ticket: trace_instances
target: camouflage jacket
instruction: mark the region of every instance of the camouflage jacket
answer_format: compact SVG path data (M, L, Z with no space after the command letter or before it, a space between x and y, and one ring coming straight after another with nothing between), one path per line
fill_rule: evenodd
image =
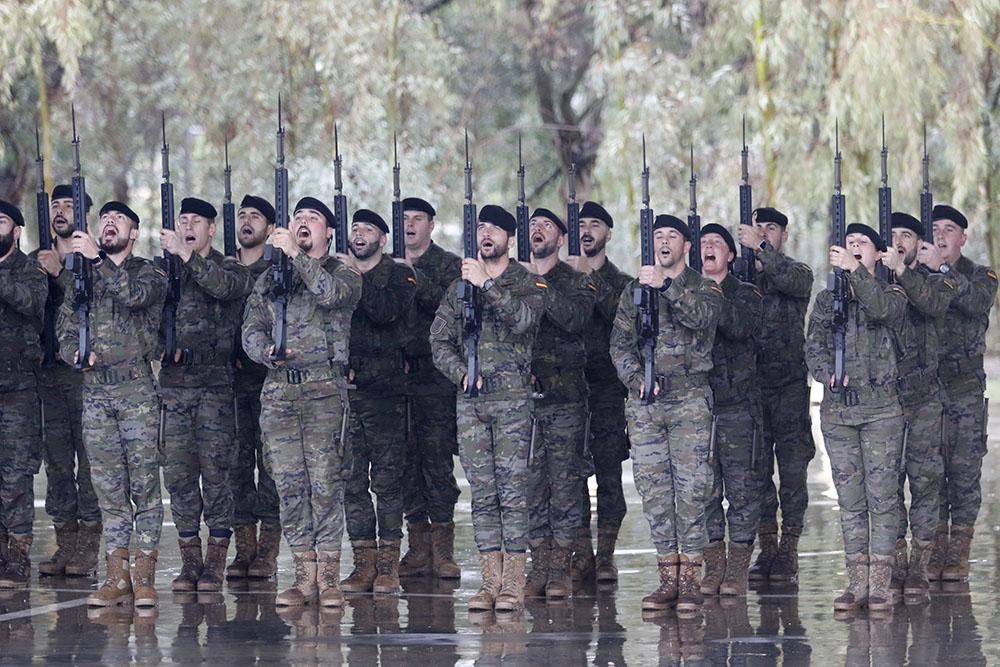
M41 348L39 340L48 288L47 274L38 264L16 248L0 264L0 392L27 389L35 386L34 370L41 356Z
M963 255L948 274L948 278L955 288L955 293L945 317L939 320L939 338L941 345L939 364L939 378L944 386L953 386L967 382L974 382L984 387L985 378L982 358L986 348L985 336L989 321L989 313L995 300L998 286L997 274L990 268L976 264Z
M56 278L46 274L48 289L47 303L54 303L55 313L64 299L66 290L71 290L73 286L72 273L63 269ZM50 380L47 376L52 375L55 380L56 378L62 381L70 377L63 372L56 374L45 368L40 368L39 383ZM57 356L52 367L59 366L61 371L65 371L68 365L63 360ZM39 248L29 253L28 257L32 260L37 262ZM58 355L58 339L56 342Z
M893 330L900 328L905 318L907 302L905 292L897 285L889 285L879 280L863 266L847 274L850 292L845 342L845 373L848 378L848 392L856 395L860 404L871 408L898 402L896 383L898 354ZM833 296L831 290L825 289L817 295L809 323L805 357L812 377L824 385L824 406L836 401L828 385L835 370L832 320L833 316Z
M564 402L580 402L586 399L588 391L585 375L586 353L583 335L585 326L592 318L592 312L596 296L596 288L589 275L578 272L560 260L554 267L543 276L549 287L545 292L545 309L533 347L531 370L543 398L536 400L536 404L543 405Z
M247 356L242 344L242 328L238 326L236 333L235 387L237 391L245 390L259 393L260 388L267 374L267 367L253 361ZM271 263L262 257L250 265L245 265L249 272L254 286L261 275L267 271ZM250 294L242 301L240 308L241 317Z
M610 337L622 291L628 285L632 278L617 268L610 260L606 260L603 266L589 274L596 289L596 297L592 314L584 330L584 341L587 355L586 376L591 394L612 395L623 397L628 393L619 379L610 355Z
M909 404L925 397L936 396L938 391L937 371L939 354L938 329L940 319L945 315L954 293L954 284L943 274L931 273L923 264L913 268L909 268L896 278L896 282L904 291L909 301L905 317L896 331L896 349L902 353L897 363L898 381L901 402Z
M543 278L532 274L517 262L513 260L488 290L480 290L482 318L479 348L480 373L484 382L480 400L525 399L531 395L530 374L533 344L544 312L547 284ZM435 365L462 393L462 380L467 371L467 360L463 337L463 306L458 296L459 280L455 280L449 288L438 309L430 329L430 342Z
M656 342L654 366L661 385L661 397L669 393L666 382L679 387L687 381L695 385L707 384L707 375L713 366L712 349L723 301L721 288L712 281L704 278L692 268L687 267L665 291L655 290L658 299L659 331ZM638 307L634 304L633 291L640 284L634 279L621 294L610 341L611 356L621 380L629 390L631 396L638 397L643 380L644 361L637 339L637 325Z
M350 333L349 367L354 373L353 383L357 386L358 392L375 396L405 394L404 353L407 335L407 319L416 291L417 281L413 271L406 265L395 262L389 254L383 254L378 264L363 275L361 297L352 315Z
M232 384L231 365L234 359L234 345L239 331L244 300L253 288L253 280L249 270L232 257L227 257L212 248L206 258L194 252L188 261L181 263L180 301L177 308L176 323L177 349L190 351L193 362L189 365L163 365L159 377L159 384L164 387L195 387ZM161 350L163 343L163 335L161 330Z
M410 310L408 327L409 333L406 350L406 355L410 370L408 376L408 391L415 395L454 395L455 387L434 365L431 353L429 331L438 307L450 284L461 276L461 258L432 243L428 249L414 264L417 281L416 293Z
M768 246L756 255L763 268L758 275L757 286L763 295L763 310L761 331L757 339L757 367L762 386L779 387L804 378L806 373L804 354L804 326L813 284L813 273L807 264L795 260Z
M759 398L760 391L756 369L755 338L760 332L763 296L754 285L740 281L730 272L720 285L724 297L712 351L713 367L709 377L716 405L732 405Z

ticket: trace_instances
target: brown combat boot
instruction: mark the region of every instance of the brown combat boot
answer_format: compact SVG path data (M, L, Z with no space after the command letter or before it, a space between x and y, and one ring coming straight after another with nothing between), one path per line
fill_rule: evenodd
M32 535L15 535L11 534L8 539L8 546L6 563L0 575L0 589L13 589L26 588L30 581L30 550L33 539Z
M479 557L482 583L480 588L475 595L470 598L468 605L470 612L485 611L493 611L495 600L501 589L503 555L501 551L492 551L490 552L480 552Z
M571 577L574 582L586 581L594 577L595 573L595 558L593 550L592 537L589 526L584 528L580 528L577 539L574 541L572 567Z
M155 576L158 551L147 552L140 549L136 553L133 585L134 605L138 607L153 607L157 605L158 597L155 587Z
M745 543L730 542L728 554L726 561L726 571L719 588L719 594L725 596L743 596L747 594L748 580L748 571L754 543Z
M549 578L549 569L551 562L550 555L552 548L552 539L545 538L530 541L529 546L531 554L531 567L526 580L524 592L526 597L545 597L546 589Z
M695 556L691 557L681 554L678 563L678 595L676 605L678 615L695 613L700 611L704 601L701 591L700 577L703 561L701 556Z
M400 589L400 583L398 571L398 566L400 558L400 540L382 540L378 543L376 558L376 576L372 584L372 590L376 593L398 593Z
M226 578L231 579L239 579L248 577L248 569L256 557L258 548L257 539L257 524L248 524L237 527L234 532L236 548L234 558L226 570Z
M927 567L928 581L940 581L945 564L949 547L949 527L947 522L942 522L937 528L932 543L931 552Z
M303 606L312 602L316 599L318 593L317 578L317 554L314 550L304 552L293 552L295 581L292 587L277 595L275 599L276 606Z
M461 578L461 570L454 558L454 522L432 523L432 563L434 575L441 579L453 580Z
M907 543L905 538L898 538L895 545L894 558L889 587L894 601L898 601L901 599L908 568L908 564Z
M891 588L891 582L895 558L894 556L880 556L872 554L869 559L868 594L868 608L871 613L884 613L893 611L893 596Z
M860 608L867 602L868 596L869 574L869 558L867 554L855 554L846 556L848 583L847 589L834 600L833 607L835 611L843 611L847 612L854 611Z
M65 576L96 576L103 525L99 522L79 522L76 546L73 554L65 566Z
M524 600L525 568L527 557L527 553L504 553L502 560L502 572L501 587L494 603L494 610L498 612L513 612L522 609Z
M618 581L618 571L614 559L615 546L618 535L618 529L598 529L598 543L595 561L595 575L597 583L612 583Z
M344 596L339 585L341 551L317 551L317 579L320 607L337 608L344 606Z
M224 583L224 572L229 544L229 538L209 537L202 573L197 580L197 590L201 592L214 592L221 591Z
M946 559L941 574L942 581L968 581L970 570L969 561L974 528L952 525Z
M129 553L127 549L115 549L106 555L106 579L99 588L88 596L86 603L90 606L103 607L131 603L133 595L133 590L131 578L129 572Z
M66 564L71 558L76 548L78 532L78 524L76 520L54 524L57 548L51 558L39 564L38 569L40 575L51 576L64 576Z
M914 538L911 542L911 552L903 588L904 600L909 604L923 602L929 594L930 585L927 575L927 565L930 559L933 541L921 541Z
M354 568L351 574L340 582L341 589L346 593L365 593L372 592L374 582L377 575L376 568L376 558L378 546L377 542L373 540L356 540L351 542L353 554Z
M188 538L179 538L178 542L182 561L182 567L180 573L172 582L172 591L177 592L185 592L197 590L198 581L202 573L203 567L203 562L200 537L196 536Z
M797 548L799 537L801 533L801 528L792 528L783 526L778 551L773 560L768 576L768 580L773 583L795 583L798 578L798 553Z
M704 571L700 586L700 594L711 596L719 594L719 590L727 569L726 548L724 541L710 542L705 548L703 553Z
M398 570L399 576L405 578L426 576L432 573L431 526L428 522L409 522L407 525L408 549L400 562Z
M668 609L675 604L678 596L678 566L679 558L677 554L671 554L664 556L657 555L657 562L660 585L656 590L642 599L641 611L656 611Z
M571 563L573 555L572 546L561 546L556 542L554 542L548 558L550 564L548 574L548 579L545 589L545 596L549 599L562 599L569 598L572 594L572 588Z
M769 526L758 530L759 544L759 553L753 565L749 570L748 577L749 581L767 581L773 561L777 554L778 550L777 526Z
M280 526L271 526L261 525L257 545L257 552L255 558L248 567L247 576L253 578L269 578L277 575L277 560L282 536Z

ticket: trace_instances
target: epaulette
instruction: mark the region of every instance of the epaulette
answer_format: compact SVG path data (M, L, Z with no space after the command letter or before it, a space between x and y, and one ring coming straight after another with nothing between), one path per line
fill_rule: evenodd
M596 293L597 292L597 288L593 281L589 279L586 283L586 287L590 289L594 292Z
M752 286L752 290L754 294L757 299L763 299L763 294L759 289L757 286Z
M955 285L953 283L946 279L942 280L943 284L952 289L955 289Z
M163 277L166 277L166 272L162 270L158 265L152 264L152 269L157 273Z
M995 281L999 280L998 279L996 272L991 269L986 270L986 275L990 278Z
M537 288L546 289L548 288L548 284L545 281L538 279L535 280L535 285Z
M415 276L411 275L407 276L407 281L414 285L417 285L417 280Z
M721 288L717 285L709 285L709 289L710 289L716 292L722 296L723 292Z

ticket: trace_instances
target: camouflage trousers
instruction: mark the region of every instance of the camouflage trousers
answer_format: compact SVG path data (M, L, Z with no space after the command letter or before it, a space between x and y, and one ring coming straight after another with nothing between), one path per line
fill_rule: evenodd
M908 526L914 538L923 541L932 540L939 520L941 486L944 473L944 466L941 453L942 433L942 404L934 397L921 402L903 406L905 429L905 469L899 471L898 480L897 509L900 521L897 537L905 538ZM910 496L909 517L905 505L904 484L908 481Z
M527 464L531 434L531 402L527 399L485 400L467 400L460 396L457 403L457 420L460 460L471 488L472 516L476 545L480 552L504 550L509 553L524 553L528 546Z
M943 407L943 444L944 476L941 489L940 516L941 521L955 526L974 527L982 501L981 481L982 461L987 451L986 431L987 411L984 399L984 378L975 378L955 386L942 386L941 399Z
M628 458L628 444L623 396L617 392L612 396L605 396L591 385L589 406L591 413L591 434L589 451L593 472L586 471L585 475L595 474L597 483L596 508L598 529L618 531L625 516L627 509L622 482L622 461ZM585 480L581 487L581 525L588 528L591 523L591 500L588 486Z
M101 522L101 514L91 477L90 463L85 451L82 433L82 389L80 372L61 363L38 371L39 383L38 389L42 406L44 458L46 477L46 489L45 510L56 525L72 521Z
M232 526L233 503L228 472L235 462L235 440L234 393L229 385L195 388L161 387L162 412L161 423L162 436L161 453L164 480L170 496L172 518L179 533L199 532L202 518L210 530L227 530Z
M691 556L700 556L706 543L706 509L711 492L713 479L712 456L709 450L713 403L712 393L707 384L702 387L695 387L666 396L660 395L652 405L643 406L635 396L627 402L625 408L630 434L634 481L642 500L644 511L658 555L681 553Z
M815 457L815 444L813 440L809 411L810 391L808 382L804 378L779 387L762 387L763 433L762 454L765 458L767 469L760 522L761 529L768 528L776 529L779 498L783 525L802 530L808 501L807 479L809 462ZM778 467L779 489L774 486L773 475L775 459Z
M715 450L714 478L711 496L706 512L707 533L709 542L716 542L725 539L728 524L729 541L740 543L753 542L760 518L761 502L767 465L760 453L761 427L760 405L748 402L715 408ZM728 501L728 511L723 510L723 497Z
M454 475L454 456L457 452L456 410L454 392L441 396L408 396L411 436L406 447L406 464L403 474L403 500L406 519L411 522L422 522L447 523L453 521L455 504L461 494Z
M292 552L317 550L340 551L344 528L344 493L350 473L349 453L341 436L346 394L334 381L317 381L295 385L269 379L264 385L261 396L261 426L265 464L275 482L279 498L282 531Z
M347 486L344 502L348 534L351 540L373 540L377 537L389 540L402 539L403 494L402 487L405 457L406 403L404 395L378 398L353 392L350 399L351 474Z
M41 464L41 433L38 396L34 387L26 389L0 392L0 527L15 535L31 535L33 531L34 507L33 479Z
M850 406L835 403L838 399L829 394L821 407L821 428L831 465L833 479L837 492L843 538L847 555L868 554L893 556L899 525L897 504L898 482L898 467L901 454L903 423L902 409L898 403L873 407L865 404Z
M583 524L579 498L586 478L582 475L587 417L586 403L564 403L535 405L533 413L535 435L532 455L529 459L527 473L529 536L531 540L554 538L559 545L569 547Z
M158 443L159 417L159 399L150 376L116 384L84 384L82 423L84 444L91 464L92 477L102 515L104 539L108 550L129 549L134 525L138 547L148 551L158 549L164 514L161 494Z
M236 385L236 426L237 448L236 463L230 471L230 485L233 502L233 527L260 524L271 527L280 526L278 493L274 482L264 464L260 426L261 403L260 399L262 383L247 381Z

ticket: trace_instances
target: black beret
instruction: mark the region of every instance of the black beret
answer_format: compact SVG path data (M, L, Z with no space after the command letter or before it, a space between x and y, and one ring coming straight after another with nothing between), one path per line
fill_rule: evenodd
M591 218L598 219L604 222L609 228L613 228L613 217L599 204L592 201L586 201L583 205L580 211L580 218Z
M762 207L755 210L756 218L756 223L763 223L770 222L775 223L782 227L786 227L788 223L788 219L786 215L774 208L768 207Z
M948 205L943 204L939 204L934 206L932 213L932 220L946 219L951 221L963 228L967 230L968 224L967 218L960 212L956 209Z
M64 199L72 199L72 186L68 184L59 184L54 187L51 196L51 200ZM85 191L84 196L85 205L87 212L92 208L93 204L92 198Z
M275 218L275 211L272 205L264 198L248 194L241 200L240 208L253 208L259 211L269 223L274 224Z
M369 209L361 209L355 211L351 223L364 223L372 225L378 228L383 234L389 234L389 229L384 219L375 212Z
M655 230L662 228L672 228L680 232L686 240L690 241L690 229L685 222L675 216L667 214L656 215L652 229Z
M408 197L403 199L401 203L403 211L416 211L425 213L432 218L436 215L436 211L430 203L423 199L415 197Z
M891 229L904 228L913 231L918 237L922 238L924 234L924 226L917 218L907 213L898 211L891 214Z
M538 217L546 218L550 220L560 229L563 234L567 233L567 229L561 218L549 209L539 207L534 210L529 217L529 220Z
M0 199L0 213L11 218L16 226L24 226L25 222L22 213L18 207L7 201Z
M737 252L736 245L732 236L726 228L716 223L711 223L701 227L701 233L702 237L708 234L716 234L721 236L734 256L735 256Z
M505 230L509 236L516 235L516 222L514 216L499 205L487 204L480 209L478 217L478 222L488 223L492 224Z
M190 197L182 199L179 215L190 214L194 214L210 220L217 217L217 212L214 206L208 202L197 198Z
M846 229L845 236L853 234L862 234L868 237L874 244L879 251L883 252L887 251L887 246L885 242L879 235L877 231L871 227L867 225L859 223L850 223Z
M330 210L323 202L316 198L307 196L300 199L293 210L293 215L300 210L307 209L314 210L318 212L326 218L328 227L334 227L336 223L334 214Z
M124 203L117 201L110 201L105 203L100 210L100 216L102 216L108 212L118 212L123 214L130 219L137 225L141 222L138 215Z

